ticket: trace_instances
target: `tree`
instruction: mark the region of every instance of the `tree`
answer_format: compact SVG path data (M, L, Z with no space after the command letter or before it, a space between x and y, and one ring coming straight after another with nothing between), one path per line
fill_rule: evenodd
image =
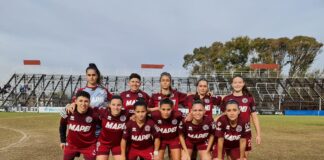
M274 39L257 38L252 41L252 47L255 53L253 58L251 59L251 63L273 64L278 64L280 68L278 73L281 73L282 69L287 63L286 64L287 59L286 58L288 54L287 50L288 46L289 39L285 37L282 38Z
M304 75L307 71L317 55L321 52L322 43L317 42L315 38L304 36L297 36L292 39L285 37L275 39L273 38L259 38L251 39L248 36L232 38L231 40L224 43L220 42L215 42L209 47L194 48L193 53L185 54L184 59L183 67L190 70L192 74L212 74L217 72L230 71L245 71L249 70L248 64L252 63L273 64L277 64L280 66L279 73L281 74L283 66L290 64L289 75L290 77Z
M315 38L304 36L297 36L295 37L289 41L288 48L288 54L289 62L291 65L289 71L289 76L292 77L301 76L305 75L305 74L315 59L315 57L322 51L320 50L323 45L322 43L317 42Z

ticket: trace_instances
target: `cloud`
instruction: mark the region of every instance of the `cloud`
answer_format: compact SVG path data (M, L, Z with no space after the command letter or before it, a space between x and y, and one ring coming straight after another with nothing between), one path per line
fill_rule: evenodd
M83 74L84 70L89 62L95 62L104 74L128 74L132 72L139 72L145 74L154 74L158 75L159 71L144 71L139 69L140 63L161 63L166 65L165 69L177 75L186 75L187 71L182 68L184 54L189 53L196 47L211 45L215 41L226 41L236 36L245 35L252 37L292 37L298 35L306 35L315 37L319 41L324 42L323 20L324 10L324 3L319 0L301 1L297 2L293 0L283 1L276 0L272 1L217 1L211 0L201 1L187 0L173 1L169 0L163 1L151 1L147 0L135 1L82 1L78 0L64 1L56 1L0 1L0 67L1 81L7 80L9 76L15 72L27 72L27 71L68 74L72 73ZM39 69L22 66L22 59L40 59L43 63ZM314 67L321 67L320 62L324 60L322 53L314 63Z

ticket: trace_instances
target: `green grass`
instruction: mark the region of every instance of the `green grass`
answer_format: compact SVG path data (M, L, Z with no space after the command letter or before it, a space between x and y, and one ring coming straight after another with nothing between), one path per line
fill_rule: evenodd
M324 117L294 116L259 116L262 130L262 144L257 146L253 142L253 148L250 154L250 159L265 160L274 160L319 159L323 159L324 155ZM0 150L0 159L13 160L27 159L40 160L47 159L51 160L58 159L62 159L62 152L59 148L59 135L58 131L59 119L59 114L18 113L8 113L0 112L0 148L4 147L19 140L22 136L22 134L9 129L17 129L27 134L29 136L24 141L6 150Z

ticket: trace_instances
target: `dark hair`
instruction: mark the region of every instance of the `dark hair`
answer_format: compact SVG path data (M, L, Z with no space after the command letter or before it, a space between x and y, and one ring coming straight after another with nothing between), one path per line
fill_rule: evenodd
M225 104L225 107L226 109L228 105L232 104L236 104L238 109L239 109L239 104L236 100L232 99L228 100Z
M140 106L144 106L147 111L147 106L146 102L141 99L139 99L134 103L133 107L134 105L134 109L135 111L137 107Z
M113 95L111 99L111 102L113 99L117 99L120 100L123 104L123 100L121 96L119 95Z
M96 70L95 71L98 76L98 77L97 81L96 81L99 86L101 84L101 80L102 80L101 74L99 70L95 64L93 63L89 63L89 65L86 69L86 72L90 69Z
M130 77L129 75L129 80L134 79L132 78L136 78L140 80L141 82L141 76L139 74L135 73L131 73Z
M174 104L172 100L168 98L163 98L165 99L160 100L160 107L165 104L170 105L170 106L172 109Z
M200 104L204 107L202 108L206 108L203 106L205 106L204 102L200 99L198 98L194 98L194 100L192 104L192 106L197 105L195 104Z
M242 91L243 95L247 96L252 97L252 95L246 86L246 84L245 84L242 89ZM245 82L242 76L238 75L237 75L233 77L231 81L232 84L234 82L232 81L236 78L241 78L243 80L244 84Z
M80 96L88 98L90 101L90 94L88 92L84 91L78 91L76 94L76 98L80 97Z

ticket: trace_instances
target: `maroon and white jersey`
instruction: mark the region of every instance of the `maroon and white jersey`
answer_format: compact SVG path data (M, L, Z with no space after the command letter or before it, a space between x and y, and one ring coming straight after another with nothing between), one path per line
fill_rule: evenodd
M179 126L182 125L182 113L178 111L173 110L172 112L171 110L171 116L167 119L163 119L161 115L160 111L155 111L151 112L151 117L152 119L159 128L159 129L161 136L161 140L169 140L171 139L178 138L179 134Z
M152 96L149 102L149 107L159 107L159 102L163 99L168 98L172 100L174 104L173 108L174 110L178 110L179 106L179 104L182 104L184 108L186 106L185 104L187 95L183 93L179 92L176 90L172 90L170 95L164 95L160 93L156 93L152 94Z
M223 99L219 96L211 96L207 95L201 99L204 104L206 112L205 114L208 116L212 117L213 115L213 110L211 109L218 107L220 107L222 100ZM193 102L194 102L194 100L197 95L191 95L187 97L187 99L186 104L189 110L189 112L191 111Z
M131 120L126 123L126 127L123 133L123 139L127 140L127 143L129 143L131 148L140 149L146 149L154 146L154 139L156 138L160 138L160 134L158 130L160 130L158 128L153 121L153 120L148 119L143 126L139 127L136 122Z
M107 89L103 87L98 85L99 86L91 87L86 87L78 89L76 93L80 91L84 91L89 93L90 95L90 106L95 107L106 107L108 103L108 101L110 101L112 97L112 95ZM76 101L75 100L75 96L72 97L72 102Z
M243 121L248 122L250 122L250 119L251 113L256 112L256 105L254 101L254 98L249 96L235 96L232 94L224 97L222 103L221 108L222 112L225 112L226 106L225 107L226 102L232 99L238 102L239 104L240 112L240 116L241 116Z
M185 139L190 141L191 143L196 144L200 143L204 143L209 140L208 139L210 135L214 135L215 126L213 124L213 119L207 116L205 116L204 115L203 120L200 124L196 125L191 122L193 121L188 121L183 123L183 126L180 126L180 131L185 137Z
M216 126L215 137L223 137L224 139L224 148L226 149L235 148L239 147L240 142L240 138L246 138L249 133L250 131L251 133L250 125L242 120L242 116L241 118L239 115L237 125L234 127L231 126L228 118L226 115L222 115L216 122ZM216 144L217 142L217 138L215 138Z
M87 112L83 114L81 114L76 111L74 113L70 114L65 118L61 118L60 124L60 128L61 143L63 143L67 142L67 145L72 146L78 148L86 148L96 143L96 139L95 135L96 127L99 121L99 117L97 113L91 108L89 107ZM66 135L66 129L67 131L67 138ZM66 128L64 129L61 130L61 128Z
M100 109L98 110L99 114L99 117L101 121L101 128L102 128L98 139L101 144L112 146L119 146L122 138L123 131L126 126L126 122L128 121L129 117L130 114L127 111L123 110L121 112L119 116L113 116L108 108L104 108L106 109Z
M137 100L139 98L143 98L145 100L146 104L148 104L150 97L148 94L143 91L140 90L136 92L133 92L129 90L127 91L125 91L120 94L121 98L122 96L123 102L123 106L125 110L130 110L130 113L134 113L134 109L133 105Z

